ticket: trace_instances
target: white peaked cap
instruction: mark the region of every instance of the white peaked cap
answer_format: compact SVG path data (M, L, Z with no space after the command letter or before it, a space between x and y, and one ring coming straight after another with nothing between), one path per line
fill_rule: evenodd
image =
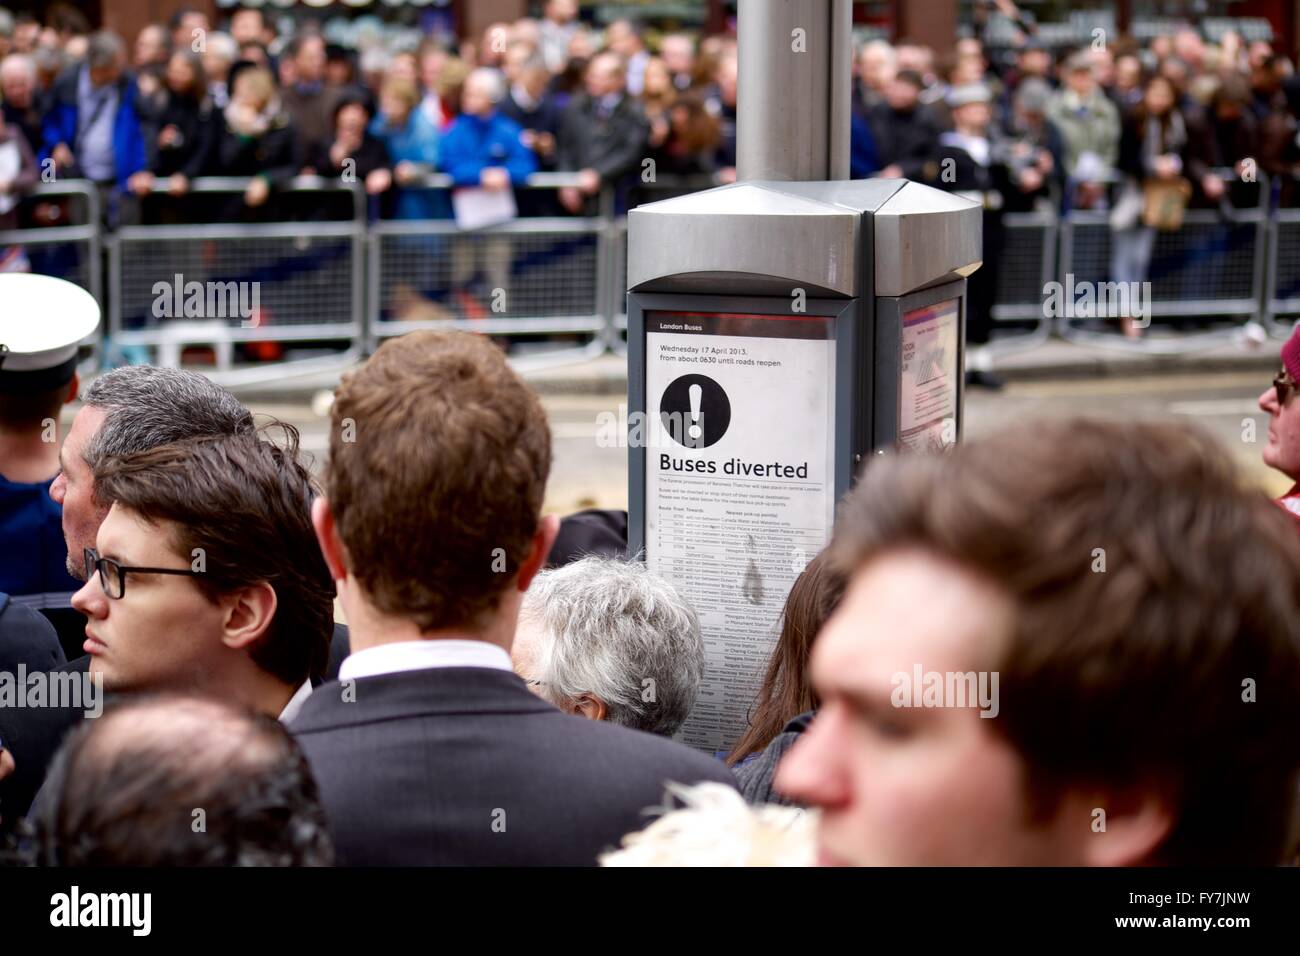
M0 274L0 391L25 391L56 387L71 378L79 344L98 329L101 316L100 306L93 296L80 286L60 278L28 273Z

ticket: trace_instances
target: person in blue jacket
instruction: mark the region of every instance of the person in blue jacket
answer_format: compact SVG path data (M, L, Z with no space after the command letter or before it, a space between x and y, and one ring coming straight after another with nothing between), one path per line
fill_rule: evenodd
M41 161L53 159L57 177L85 177L98 183L107 197L116 198L128 189L132 177L146 169L146 148L137 106L138 90L133 79L126 72L126 46L119 36L109 31L101 31L90 37L85 61L64 72L54 83L42 127Z
M537 159L523 141L521 126L501 113L498 107L506 92L504 79L497 71L481 67L473 71L465 81L462 96L462 112L447 129L440 146L439 167L453 178L453 188L478 187L492 192L507 190L524 184L528 176L537 170ZM483 241L456 242L452 248L452 284L466 318L488 317L488 310L468 291L481 263L486 270L489 294L497 302L500 290L507 289L511 263L510 239L502 234Z
M523 184L529 175L537 170L537 158L523 142L521 126L503 114L498 107L506 92L504 80L496 70L481 68L473 71L466 80L462 96L462 113L451 123L442 140L439 166L452 177L455 186L479 186L491 190Z

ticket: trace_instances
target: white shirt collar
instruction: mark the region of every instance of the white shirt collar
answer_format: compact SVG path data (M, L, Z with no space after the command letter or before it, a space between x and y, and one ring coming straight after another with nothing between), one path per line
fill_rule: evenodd
M309 678L297 690L285 706L278 718L282 724L289 724L298 714L308 696L312 693L313 688Z
M485 641L460 639L430 639L387 643L353 653L343 661L338 674L339 681L441 667L480 667L511 671L512 667L509 655L502 647Z

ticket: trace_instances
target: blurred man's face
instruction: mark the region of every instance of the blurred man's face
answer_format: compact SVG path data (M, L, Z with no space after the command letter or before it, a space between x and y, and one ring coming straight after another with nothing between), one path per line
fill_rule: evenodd
M492 98L492 90L486 81L472 76L465 84L462 93L462 111L468 114L481 117L487 117L493 112L494 106Z
M508 82L515 85L520 80L533 51L523 45L513 45L508 48L503 61L502 70Z
M1083 70L1069 70L1066 77L1068 87L1080 96L1088 96L1094 88L1094 78L1091 69Z
M155 25L146 27L138 34L135 46L135 65L139 67L162 63L167 60L166 33L161 27Z
M894 68L893 60L886 49L868 46L863 51L860 57L860 74L870 87L877 90L883 90L888 82L892 79Z
M79 580L84 577L83 549L94 546L98 529L109 509L96 503L93 492L93 473L83 456L87 443L95 436L107 416L102 408L86 405L79 410L60 450L61 469L50 489L50 498L62 506L62 527L66 546L68 550L67 567L70 574Z
M435 49L427 52L421 57L419 65L420 75L420 82L426 91L432 91L436 90L448 57L446 53L440 50Z
M896 78L887 85L885 94L888 104L892 109L900 111L908 111L915 107L919 99L920 92L916 86L910 82Z
M255 9L240 9L231 17L230 34L239 44L250 43L259 43L263 41L264 25L261 12Z
M587 71L585 80L588 93L594 98L600 98L620 91L623 87L623 77L616 60L608 57L597 57L590 65Z
M1020 69L1023 74L1045 78L1050 70L1051 59L1046 50L1032 49L1024 52L1020 59Z
M209 48L202 56L203 69L209 83L222 83L226 81L232 64L227 57L213 48Z
M983 579L924 551L913 549L884 553L855 574L840 606L817 637L811 661L812 682L824 703L810 726L779 766L774 783L778 791L822 810L818 828L819 860L824 864L907 866L1040 864L1070 860L1056 822L1033 828L1027 821L1024 762L1014 747L992 728L998 717L983 718L979 707L894 706L903 675L911 679L918 664L924 673L974 673L995 666L1007 647L1015 618L1012 602ZM1088 819L1072 822L1088 834Z
M1124 90L1133 90L1139 85L1141 78L1141 64L1136 58L1130 57L1120 58L1116 65L1115 80L1117 87Z
M661 45L661 58L671 73L676 74L688 74L692 71L694 64L694 53L693 46L689 38L674 35L666 38Z
M564 24L573 20L577 15L577 5L576 0L549 0L544 11L545 18L559 24Z
M192 11L184 14L173 35L173 44L178 47L190 48L197 37L206 33L211 28L206 14L198 11Z
M1115 73L1115 62L1113 54L1109 49L1091 49L1089 55L1093 68L1094 76L1098 84L1104 87L1109 87L1114 83Z
M1285 406L1279 404L1275 387L1271 385L1259 397L1258 406L1269 415L1268 441L1261 455L1265 464L1285 474L1293 480L1300 481L1300 398L1292 391ZM1283 369L1279 374L1289 376Z
M326 54L324 42L318 38L313 38L302 45L295 60L298 81L305 83L314 83L322 81L326 65Z
M167 574L127 573L124 597L111 600L104 592L97 573L73 596L72 605L87 617L85 651L91 655L90 672L103 674L104 687L113 692L199 687L221 664L224 611L222 604L208 600L192 577ZM98 553L123 565L190 570L190 560L177 554L171 545L177 530L173 522L147 523L134 512L114 505L101 525L96 539Z
M636 53L639 47L639 42L634 32L627 24L617 20L607 28L606 37L607 46L611 49L625 57L629 57Z
M110 63L100 67L90 67L88 72L92 84L96 87L103 87L116 83L120 77L124 67L123 57L119 56Z
M0 95L5 103L13 106L18 109L28 109L31 105L31 99L34 88L34 78L25 70L17 68L11 68L0 73Z
M985 102L975 102L963 105L954 109L952 113L954 124L963 128L970 128L981 132L987 129L992 119L990 104Z
M720 61L717 70L717 81L722 101L729 106L735 106L737 101L737 78L738 64L734 58L728 57Z
M29 53L35 51L41 31L41 25L34 21L26 21L16 25L14 35L14 49L18 52Z

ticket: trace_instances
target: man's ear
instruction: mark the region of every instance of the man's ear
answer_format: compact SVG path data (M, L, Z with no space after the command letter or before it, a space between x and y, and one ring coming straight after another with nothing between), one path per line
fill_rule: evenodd
M222 602L226 609L224 625L223 642L226 646L236 649L244 649L253 645L268 631L278 605L278 600L275 590L269 582L262 581L223 597Z
M535 533L529 554L521 564L517 579L519 592L526 591L532 580L543 567L558 533L560 522L559 516L551 514L543 516Z
M1083 865L1109 867L1150 865L1156 861L1158 851L1173 829L1175 817L1165 796L1150 788L1143 788L1121 793L1093 793L1085 799L1081 795L1070 799L1077 808L1071 810L1072 817L1083 821L1088 828L1087 836L1082 842Z
M64 398L64 404L70 404L76 401L78 397L80 389L80 381L78 373L74 372L70 381L68 391Z
M575 713L589 720L601 721L605 720L607 715L607 708L604 702L590 695L582 694L573 703Z
M318 543L332 578L336 581L346 580L348 574L346 551L340 539L328 500L323 495L317 497L312 503L312 522Z

